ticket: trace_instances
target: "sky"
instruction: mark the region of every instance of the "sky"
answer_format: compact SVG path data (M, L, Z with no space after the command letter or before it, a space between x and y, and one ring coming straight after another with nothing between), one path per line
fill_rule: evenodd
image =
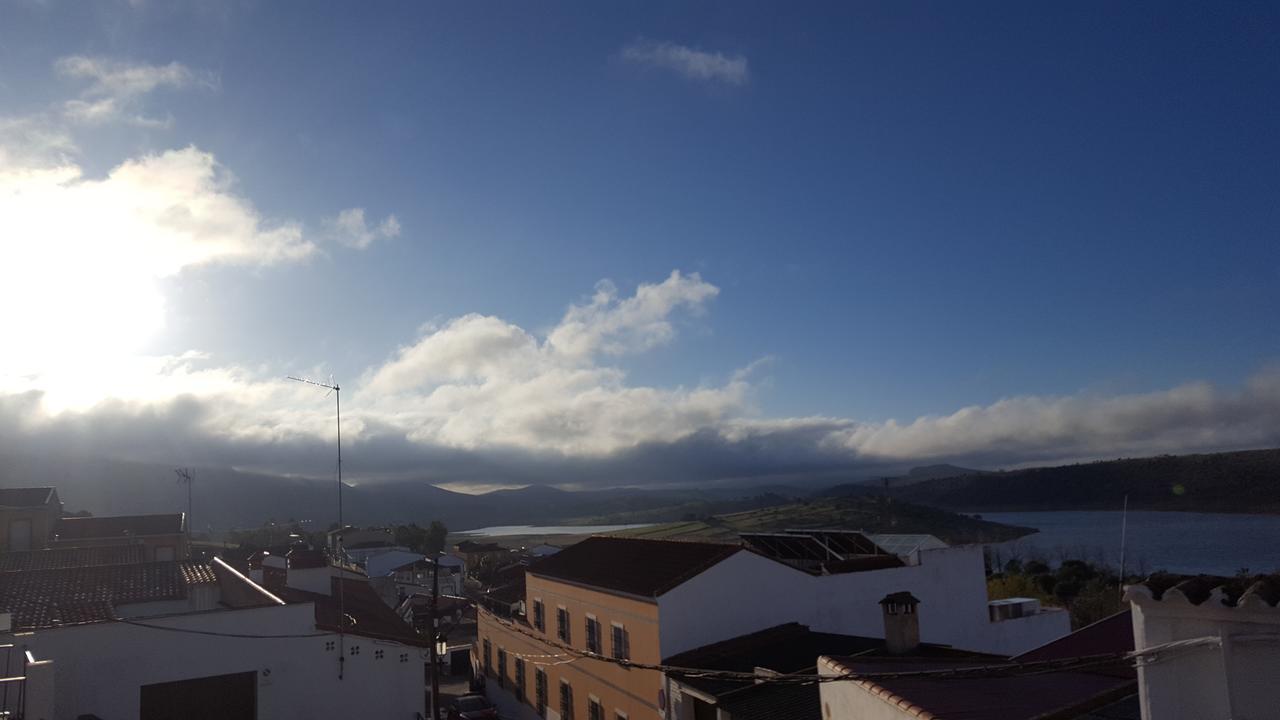
M941 461L993 469L1098 458L1280 446L1280 9L1267 3L809 3L530 3L78 2L0 2L0 338L0 452L80 453L167 463L225 465L293 475L329 472L334 398L287 375L340 383L346 471L354 477L418 477L459 489L530 483L587 486L705 483L794 476L853 477Z

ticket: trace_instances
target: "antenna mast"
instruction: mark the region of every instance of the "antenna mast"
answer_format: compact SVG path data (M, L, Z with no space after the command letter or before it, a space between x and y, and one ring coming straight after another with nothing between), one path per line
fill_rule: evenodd
M342 548L342 534L345 527L343 520L343 491L342 472L340 386L331 379L327 384L293 376L286 376L291 380L327 389L335 395L337 439L337 471L338 491L337 495L338 533L339 548ZM338 679L342 680L344 675L345 651L345 628L346 618L344 600L345 570L345 548L337 556L339 574L338 597L339 620L338 625L338 656L339 668Z
M188 507L186 520L188 539L188 553L191 553L190 543L193 538L192 513L192 491L194 479L190 469L185 467L175 469L174 472L179 478L178 482L187 484L188 493Z

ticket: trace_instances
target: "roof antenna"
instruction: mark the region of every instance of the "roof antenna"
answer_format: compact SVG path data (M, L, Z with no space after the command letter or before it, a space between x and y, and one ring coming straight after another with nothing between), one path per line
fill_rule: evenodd
M188 491L188 505L186 521L188 540L188 556L191 552L190 545L193 539L192 512L192 490L194 478L189 468L184 467L174 469L174 473L179 477L177 482L186 484Z
M338 542L341 549L343 526L343 492L341 446L340 386L330 376L328 384L294 376L286 376L291 380L327 389L335 396L337 435L338 527L339 525ZM338 679L342 680L344 676L345 650L345 628L346 618L344 600L345 570L345 550L342 550L337 558L339 571L338 600L338 658L339 666Z

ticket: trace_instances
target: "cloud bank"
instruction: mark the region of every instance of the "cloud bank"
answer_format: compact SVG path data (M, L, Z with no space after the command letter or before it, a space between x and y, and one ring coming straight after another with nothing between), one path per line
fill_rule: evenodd
M707 52L668 42L640 41L631 43L622 49L620 55L627 62L674 72L690 80L721 83L737 86L746 85L749 80L748 60L742 55L727 56L718 52Z
M357 207L343 210L334 218L326 219L325 224L330 234L341 244L354 249L367 249L376 240L397 237L401 231L400 222L394 214L389 215L380 222L373 226L368 225L365 218L365 209Z

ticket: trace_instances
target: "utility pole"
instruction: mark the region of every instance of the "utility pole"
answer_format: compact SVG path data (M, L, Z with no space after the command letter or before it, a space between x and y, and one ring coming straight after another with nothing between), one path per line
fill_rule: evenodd
M429 652L430 666L431 699L430 704L431 720L439 720L438 697L439 689L437 644L439 640L438 621L438 606L439 584L438 580L439 560L438 551L433 558L432 585L432 593L429 605L429 618L431 630L431 644Z
M323 383L289 375L287 379L327 389L333 393L335 397L337 440L337 509L339 532L339 544L342 548L342 534L345 527L343 523L343 498L341 432L340 386L330 378L329 383ZM345 655L345 630L346 618L344 600L345 570L345 549L337 557L339 573L338 596L338 661L339 665L338 680L344 679Z

